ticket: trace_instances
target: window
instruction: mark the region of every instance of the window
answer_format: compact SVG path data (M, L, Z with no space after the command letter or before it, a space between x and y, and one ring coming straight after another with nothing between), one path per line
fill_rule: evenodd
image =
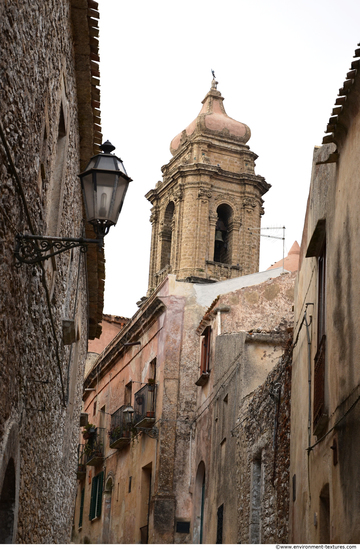
M60 231L65 178L68 143L68 122L69 118L68 111L68 102L66 97L64 77L61 78L61 95L60 108L58 118L58 130L56 152L53 164L51 176L51 180L49 184L48 206L47 227L47 234L52 235L59 235Z
M217 529L216 544L222 544L223 542L223 516L224 506L223 504L218 508L217 513Z
M103 483L104 472L99 472L101 473L93 478L92 483L91 493L90 508L89 519L92 520L101 516L102 501Z
M160 269L163 269L167 266L171 265L171 256L172 234L172 224L175 206L173 202L169 202L165 211L163 227L160 233L160 237L162 241L161 254L161 264Z
M131 381L127 384L126 385L124 391L124 405L131 405L132 397L132 381Z
M193 515L193 537L192 544L202 544L204 541L204 517L205 495L205 465L203 461L201 461L198 467L195 480L194 500Z
M326 247L324 243L318 258L318 277L317 308L317 352L315 357L314 372L314 414L313 418L314 426L314 431L317 428L321 429L319 422L324 416L325 412L325 358L326 328L325 324L326 296Z
M326 283L326 245L324 244L318 258L318 348L325 333L325 307L326 301L325 297Z
M155 382L156 378L156 358L155 358L150 362L149 369L149 379L153 379Z
M317 258L318 277L317 282L317 351L315 356L314 373L313 415L314 435L320 435L326 425L327 419L325 412L325 354L326 332L326 219L319 219L308 246L306 257L312 257Z
M320 494L319 511L320 528L319 531L319 543L330 543L330 499L329 484L326 484L323 488Z
M201 350L201 365L200 363L201 374L210 372L210 342L211 328L209 325L204 331L202 335Z

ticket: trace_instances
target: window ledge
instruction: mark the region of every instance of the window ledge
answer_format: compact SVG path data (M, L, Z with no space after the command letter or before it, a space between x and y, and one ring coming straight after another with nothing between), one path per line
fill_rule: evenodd
M198 386L205 386L208 381L210 374L210 372L204 372L206 373L202 373L200 377L195 383Z

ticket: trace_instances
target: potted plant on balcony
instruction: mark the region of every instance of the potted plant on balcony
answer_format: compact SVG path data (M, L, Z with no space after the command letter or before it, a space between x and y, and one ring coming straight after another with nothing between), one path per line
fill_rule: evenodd
M115 426L109 433L110 439L113 441L115 441L121 437L122 437L123 428L120 426Z
M84 439L87 440L94 436L96 432L96 426L93 424L88 423L85 427L83 432L82 433Z

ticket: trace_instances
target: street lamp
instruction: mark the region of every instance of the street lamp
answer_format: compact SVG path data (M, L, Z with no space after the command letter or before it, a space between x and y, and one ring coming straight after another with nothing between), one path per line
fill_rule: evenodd
M108 233L111 226L116 224L118 219L131 178L127 174L121 159L111 153L116 148L107 140L101 147L102 153L92 157L84 172L79 174L85 206L87 221L93 225L97 239L43 236L35 235L16 235L16 241L15 254L17 267L24 263L29 264L35 264L73 248L80 247L81 252L86 252L88 244L98 244L101 248L104 236Z
M129 405L123 410L123 414L124 420L127 425L131 425L132 423L132 415L133 415L135 411L131 405Z

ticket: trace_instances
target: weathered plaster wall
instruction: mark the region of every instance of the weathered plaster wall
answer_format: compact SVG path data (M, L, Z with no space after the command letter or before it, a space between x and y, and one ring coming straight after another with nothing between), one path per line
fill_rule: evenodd
M111 415L125 403L125 385L132 381L132 391L131 404L134 405L134 395L149 378L149 366L152 359L157 358L157 379L162 380L162 366L159 356L157 334L164 324L164 313L146 330L139 333L140 345L127 348L123 354L107 370L105 375L97 378L94 385L95 391L86 393L83 409L88 415L88 422L105 428L105 442L104 455L106 459L97 466L87 466L85 479L78 482L78 488L72 541L76 543L111 543L140 544L140 528L147 524L142 515L143 504L149 497L149 492L144 490L142 478L143 468L147 466L152 468L152 483L156 483L155 466L157 441L142 433L121 450L111 449L108 433L110 429ZM105 488L108 478L112 479L112 492L103 496L103 505L101 517L90 521L89 516L92 478L104 470ZM85 488L84 509L82 527L79 526L81 488ZM110 497L112 502L108 502L109 527L106 522L106 500ZM159 397L157 397L155 418L159 417ZM80 443L85 443L81 434Z
M360 375L354 366L360 351L360 343L357 327L359 312L360 288L358 274L359 253L358 244L359 231L357 207L354 197L359 196L360 186L358 163L360 144L359 138L358 93L360 84L357 78L354 83L345 113L347 130L339 140L337 151L334 144L325 146L315 151L313 169L301 249L301 268L297 282L295 316L296 320L295 331L297 342L294 352L292 401L291 468L291 477L296 476L296 499L291 505L291 542L311 543L326 542L342 543L358 541L360 536L358 521L359 509L357 495L359 490L358 461L360 441L356 428L359 418L358 404L351 410L359 395ZM320 219L325 220L326 233L326 304L325 323L326 341L325 364L325 415L322 433L315 435L312 416L313 408L313 396L310 401L310 432L306 416L300 411L309 410L308 387L308 371L310 367L311 389L312 396L314 380L314 361L317 350L318 278L317 257L304 257L317 224ZM301 324L306 309L307 322L312 319L309 331L310 347L310 366L307 357L308 343L305 326ZM336 164L315 164L327 160L335 150L338 156ZM316 441L329 430L328 435L322 440ZM315 445L308 455L306 449Z
M28 3L20 1L3 2L0 7L0 122L25 196L22 200L2 142L0 146L0 247L2 260L0 267L0 336L3 344L0 350L0 449L0 488L9 457L14 459L16 466L16 506L17 526L13 539L19 543L68 543L70 537L75 483L77 438L82 386L82 376L87 344L87 295L84 262L77 251L58 257L54 263L48 261L44 271L39 267L22 266L17 270L14 265L14 240L17 233L47 234L50 224L60 235L81 236L83 211L81 192L76 175L79 171L79 143L77 102L70 11L70 3L66 0ZM66 318L75 318L78 339L71 347L62 344L62 320Z
M250 540L251 508L252 491L251 478L254 459L262 456L262 489L258 514L261 519L258 542L269 543L276 541L286 542L288 533L288 500L289 462L290 369L285 359L284 351L292 331L293 315L292 311L295 274L286 274L260 284L240 289L220 296L207 311L201 322L212 326L211 368L210 377L206 385L197 390L197 409L194 416L192 442L192 494L196 492L195 475L202 461L205 467L205 505L203 515L203 542L215 544L218 534L218 509L223 504L222 543L256 542ZM200 511L195 502L192 514L193 525L192 542L199 542L198 526ZM281 386L282 391L279 409L269 395ZM273 450L274 430L276 446ZM276 416L277 428L273 429Z
M103 317L101 327L102 325L102 330L100 338L93 340L89 341L88 346L88 353L100 354L105 348L113 339L120 331L129 320L129 319L113 315L108 315L104 314Z

